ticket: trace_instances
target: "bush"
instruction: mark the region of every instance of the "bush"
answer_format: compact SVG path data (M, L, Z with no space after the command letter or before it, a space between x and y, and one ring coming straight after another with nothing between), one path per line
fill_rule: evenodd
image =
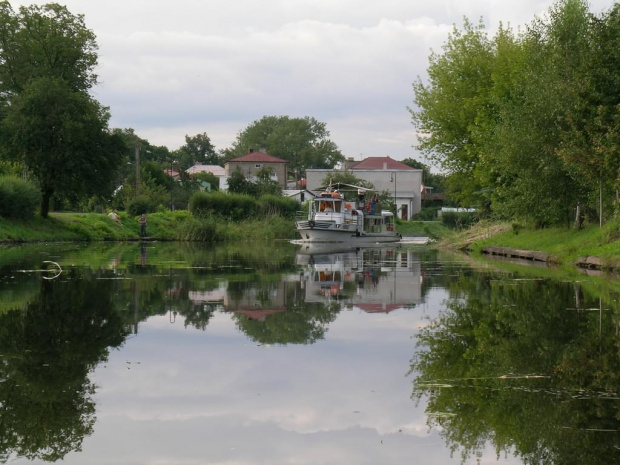
M239 194L229 194L218 192L206 193L208 192L197 192L190 198L189 209L192 214L197 217L203 217L213 215L237 221L253 217L259 213L259 205L258 201L249 195Z
M266 195L259 197L259 203L262 216L279 216L287 218L294 218L296 213L301 207L298 201L280 196L272 195Z
M129 215L134 216L138 216L144 213L150 213L156 210L157 205L153 202L147 197L142 195L136 197L128 202L126 206L126 209Z
M428 207L423 207L420 212L412 217L412 220L421 221L433 221L437 220L438 216L437 212L442 208L439 206L432 206Z
M211 218L190 218L181 225L177 230L177 240L186 241L191 241L214 242L217 237L217 221Z
M39 206L41 201L41 196L40 192L35 186L28 182L13 176L0 176L0 216L8 218L15 218L24 219L32 217Z
M478 217L475 213L467 212L443 212L441 218L443 224L448 227L452 229L459 229L466 228L478 222Z

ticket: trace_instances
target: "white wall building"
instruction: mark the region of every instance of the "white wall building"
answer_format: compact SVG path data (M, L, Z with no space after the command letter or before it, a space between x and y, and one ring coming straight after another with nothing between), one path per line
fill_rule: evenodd
M371 182L374 186L374 190L380 193L384 191L389 192L396 201L398 217L404 220L410 220L412 216L420 212L421 208L422 170L413 168L389 157L369 157L359 162L347 164L347 170L358 178ZM337 173L341 170L325 169L306 169L306 188L311 191L318 191L323 185L323 181L332 173Z

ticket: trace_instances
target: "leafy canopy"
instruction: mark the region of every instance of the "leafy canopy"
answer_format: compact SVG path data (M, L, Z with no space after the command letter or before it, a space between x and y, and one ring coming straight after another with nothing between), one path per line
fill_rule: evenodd
M326 130L326 124L310 117L298 118L292 118L288 116L265 116L259 120L255 121L240 133L233 145L233 151L228 155L241 156L253 150L257 151L263 149L270 155L290 162L289 170L302 175L307 168L332 168L338 163L344 161L344 157L334 142L329 139L330 132Z

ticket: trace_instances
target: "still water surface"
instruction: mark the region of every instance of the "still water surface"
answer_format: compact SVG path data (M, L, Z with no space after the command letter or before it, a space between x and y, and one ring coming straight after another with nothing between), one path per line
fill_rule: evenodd
M558 277L546 270L474 263L461 256L446 256L420 246L394 246L356 250L317 249L282 243L265 246L245 244L211 248L191 244L147 243L140 244L44 245L0 249L0 463L129 464L400 464L404 463L607 464L620 462L620 387L619 284L611 278Z

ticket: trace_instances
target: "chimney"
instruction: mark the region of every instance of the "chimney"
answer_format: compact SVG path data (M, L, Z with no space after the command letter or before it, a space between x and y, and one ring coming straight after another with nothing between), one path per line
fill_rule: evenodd
M383 170L387 170L388 169L387 166L387 162L383 162Z

